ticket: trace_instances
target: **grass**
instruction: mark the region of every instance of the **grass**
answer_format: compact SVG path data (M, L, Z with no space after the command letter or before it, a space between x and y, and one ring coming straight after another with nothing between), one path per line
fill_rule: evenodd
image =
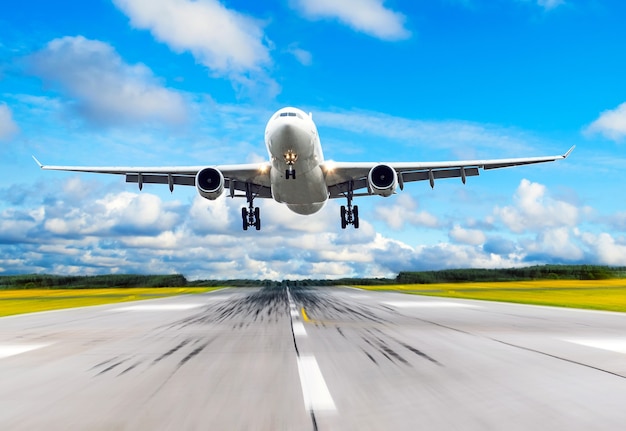
M196 294L218 289L219 288L105 288L101 289L44 289L22 290L0 290L0 317L19 314L78 307L135 301L173 296L184 294Z
M516 282L460 283L395 285L387 286L356 286L363 289L374 290L397 291L410 294L484 300L565 307L612 311L626 312L626 279L612 279L608 280L547 280Z

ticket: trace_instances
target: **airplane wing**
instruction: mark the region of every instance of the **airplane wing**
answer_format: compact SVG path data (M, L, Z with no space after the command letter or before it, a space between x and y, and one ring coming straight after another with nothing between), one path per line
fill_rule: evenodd
M171 192L175 185L195 186L195 179L197 172L210 166L182 166L161 167L119 166L107 167L85 166L62 166L44 165L32 156L41 169L75 172L81 172L122 175L126 178L126 183L137 183L140 189L146 184L168 184ZM236 191L246 192L246 184L252 185L252 192L259 198L272 198L269 174L270 170L270 163L257 163L255 164L244 164L211 166L221 171L224 176L225 182L224 188L229 191L231 197L245 197L245 194L236 194Z
M403 189L404 183L415 181L429 180L431 187L433 187L436 179L460 177L464 184L467 176L478 176L480 169L488 170L509 167L549 162L567 158L574 149L573 145L567 152L561 155L551 156L520 158L453 161L433 162L404 162L382 163L397 171L399 189ZM353 196L369 195L372 193L368 190L368 174L372 168L382 164L371 162L360 163L338 162L325 162L322 167L326 175L326 182L331 198L343 198L349 192L365 189L364 192L354 193Z

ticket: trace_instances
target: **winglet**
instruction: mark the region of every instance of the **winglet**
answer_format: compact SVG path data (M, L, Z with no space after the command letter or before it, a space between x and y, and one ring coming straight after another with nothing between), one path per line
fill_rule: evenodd
M40 168L43 168L43 165L33 154L32 157L36 163L37 163Z
M567 158L570 154L575 148L577 146L573 145L562 157L563 157L563 159Z

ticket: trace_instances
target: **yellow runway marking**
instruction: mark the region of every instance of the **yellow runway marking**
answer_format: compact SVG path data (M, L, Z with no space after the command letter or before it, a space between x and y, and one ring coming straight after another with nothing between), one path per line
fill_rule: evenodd
M302 317L305 322L312 322L309 318L303 306L301 309L301 313Z

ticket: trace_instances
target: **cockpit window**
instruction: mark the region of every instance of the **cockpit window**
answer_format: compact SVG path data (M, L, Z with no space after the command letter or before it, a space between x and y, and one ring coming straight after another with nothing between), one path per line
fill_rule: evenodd
M302 114L295 112L280 112L273 117L273 119L276 119L280 117L296 117L300 119L304 119L304 116L303 118Z

